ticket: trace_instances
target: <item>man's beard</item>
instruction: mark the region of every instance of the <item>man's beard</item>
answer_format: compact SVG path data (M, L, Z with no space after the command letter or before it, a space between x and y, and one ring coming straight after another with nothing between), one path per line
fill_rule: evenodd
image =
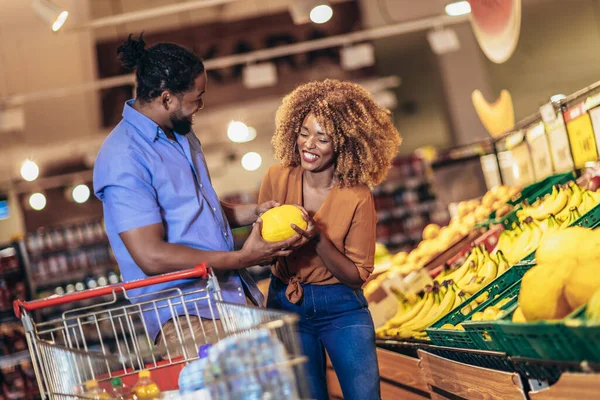
M192 127L192 123L190 119L183 117L178 113L176 113L180 115L173 114L169 117L174 131L181 135L185 135L191 132Z

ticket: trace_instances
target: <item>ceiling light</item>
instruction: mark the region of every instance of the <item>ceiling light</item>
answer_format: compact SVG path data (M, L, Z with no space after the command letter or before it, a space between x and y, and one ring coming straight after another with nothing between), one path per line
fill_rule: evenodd
M27 181L34 181L39 175L39 169L38 165L34 162L30 160L26 160L21 167L21 168L20 172L22 177Z
M248 127L245 123L238 121L231 121L228 126L227 133L228 137L232 142L237 143L243 143L248 142L252 140L256 137L256 131L253 127Z
M452 16L460 16L468 14L471 12L471 8L469 2L467 1L457 1L459 2L454 2L449 4L445 7L445 11L447 15Z
M69 13L48 0L32 0L32 6L37 15L45 21L50 24L52 30L56 32L61 29L68 17Z
M262 163L262 158L259 153L253 152L248 152L242 157L241 162L243 168L248 171L254 171L258 169L261 165Z
M84 203L89 199L90 195L90 190L88 186L84 184L80 184L76 186L75 186L72 191L72 197L74 201L80 204Z
M33 193L29 198L29 204L31 208L37 211L39 211L45 208L46 204L46 198L42 193L36 192L38 193Z
M321 4L313 8L310 12L310 17L311 21L317 24L322 24L328 22L332 18L333 14L333 10L329 5L325 4Z

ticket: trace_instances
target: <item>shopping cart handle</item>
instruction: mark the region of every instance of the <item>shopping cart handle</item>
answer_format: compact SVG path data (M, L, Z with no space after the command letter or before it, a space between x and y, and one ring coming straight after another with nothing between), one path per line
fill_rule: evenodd
M43 299L31 301L15 300L13 303L13 307L16 317L21 319L21 309L31 311L84 300L111 294L121 291L125 291L173 281L177 280L199 278L208 279L209 269L206 263L202 263L190 269L155 276L128 282L115 284L63 295L59 296L53 296Z

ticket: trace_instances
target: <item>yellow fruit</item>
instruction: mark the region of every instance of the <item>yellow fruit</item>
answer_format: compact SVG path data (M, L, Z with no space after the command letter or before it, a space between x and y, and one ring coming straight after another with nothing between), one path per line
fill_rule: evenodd
M598 270L598 261L593 261L580 264L567 276L565 287L565 295L568 302L572 309L576 309L589 301L592 296L600 287L600 274Z
M376 243L375 254L375 258L381 257L389 255L389 253L387 247L383 244L378 242ZM263 226L264 228L264 223Z
M564 286L567 274L569 268L561 266L560 268L549 265L542 265L540 264L530 269L524 276L522 280L519 296L519 304L527 321L531 321L561 319L565 316L572 310L567 301L564 292Z
M408 253L406 252L400 251L402 252L399 252L392 257L392 264L399 266L405 263L406 263L407 257L408 257Z
M288 239L297 234L291 226L292 223L302 229L307 229L307 223L304 219L301 211L298 207L291 205L283 205L271 209L261 215L262 225L262 235L263 239L269 242L276 242Z
M564 259L579 259L585 255L586 251L582 251L582 244L589 248L595 248L588 244L593 233L590 229L579 227L570 227L559 231L546 234L543 237L536 252L536 261L540 264L551 264Z
M592 296L589 301L587 305L585 314L588 321L595 323L600 322L600 289L598 289Z
M528 321L526 320L522 310L521 307L517 307L513 313L512 322L517 323L524 323Z
M445 329L454 330L455 328L456 327L452 324L448 323L444 324L440 329Z
M434 239L439 235L440 231L440 226L436 224L430 223L432 224L428 224L424 229L422 235L424 240L427 240Z

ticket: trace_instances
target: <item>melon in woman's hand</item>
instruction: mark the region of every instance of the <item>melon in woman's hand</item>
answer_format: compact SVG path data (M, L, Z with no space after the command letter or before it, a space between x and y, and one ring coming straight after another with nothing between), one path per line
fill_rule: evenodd
M290 226L293 224L304 230L307 228L307 223L302 216L302 212L298 207L291 205L283 205L281 206L270 209L260 216L262 223L262 232L261 232L263 239L269 242L276 242L289 239L298 233Z

